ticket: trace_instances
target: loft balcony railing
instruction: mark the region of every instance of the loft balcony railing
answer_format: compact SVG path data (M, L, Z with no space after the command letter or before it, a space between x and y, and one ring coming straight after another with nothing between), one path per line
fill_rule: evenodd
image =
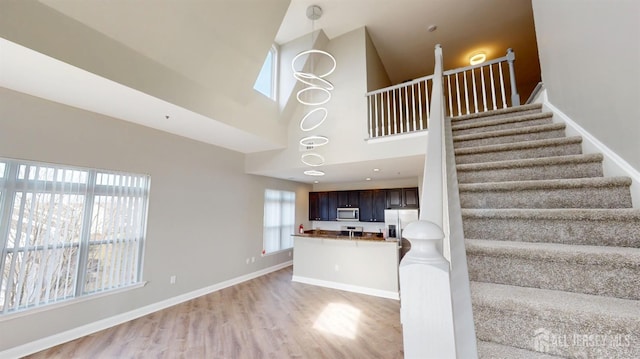
M476 65L450 70L443 72L442 85L446 116L453 117L520 105L520 99L517 91L514 68L515 53L509 48L505 56ZM429 75L417 79L393 86L373 91L366 94L368 101L368 126L369 138L375 138L385 136L408 133L427 129L430 113L430 102L434 75Z

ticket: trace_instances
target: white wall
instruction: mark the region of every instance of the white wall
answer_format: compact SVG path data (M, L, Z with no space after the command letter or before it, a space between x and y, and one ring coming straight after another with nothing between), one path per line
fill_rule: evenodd
M640 170L640 86L640 2L636 0L589 0L571 1L533 0L534 16L543 81L548 93L548 101L636 169Z
M242 154L100 115L43 100L0 88L0 157L14 158L149 174L151 178L151 185L143 278L148 284L143 288L93 299L54 309L0 321L0 351L106 318L123 313L291 260L287 252L261 257L264 189L269 188L296 191L296 222L307 219L309 186L298 183L244 174ZM169 285L170 275L177 275L177 284ZM255 263L245 264L245 258L256 257Z

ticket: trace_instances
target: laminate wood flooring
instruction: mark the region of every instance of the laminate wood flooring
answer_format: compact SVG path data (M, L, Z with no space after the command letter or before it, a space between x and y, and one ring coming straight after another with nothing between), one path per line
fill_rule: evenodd
M177 305L32 355L27 358L201 358L333 358L403 358L402 332L399 315L400 305L398 301L292 282L292 268L290 267Z

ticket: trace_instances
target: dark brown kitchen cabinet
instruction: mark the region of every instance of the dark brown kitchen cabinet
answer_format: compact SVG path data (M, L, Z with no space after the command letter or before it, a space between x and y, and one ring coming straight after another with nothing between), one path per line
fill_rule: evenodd
M309 220L320 220L320 193L318 192L310 192L309 195Z
M364 190L360 192L359 197L360 219L361 222L384 222L384 212L386 204L386 190Z
M334 191L330 192L327 192L328 198L328 213L327 220L332 221L336 221L337 219L338 197L338 193Z
M338 191L338 208L359 208L359 191Z
M400 188L388 189L387 192L386 203L387 201L387 208L395 209L398 208L419 208L419 202L418 187L412 187L410 188Z
M309 220L318 221L335 221L337 216L337 192L309 192Z

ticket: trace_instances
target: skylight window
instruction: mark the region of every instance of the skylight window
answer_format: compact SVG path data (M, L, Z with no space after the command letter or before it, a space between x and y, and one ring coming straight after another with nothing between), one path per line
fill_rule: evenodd
M277 55L277 49L274 44L269 51L267 55L257 79L253 88L274 101L276 98L276 77Z

